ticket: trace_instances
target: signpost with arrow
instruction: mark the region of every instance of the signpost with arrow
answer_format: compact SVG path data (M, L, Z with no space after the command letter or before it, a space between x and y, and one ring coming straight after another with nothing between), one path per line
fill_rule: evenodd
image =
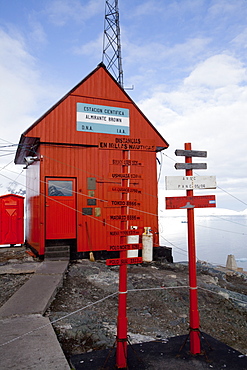
M188 249L189 271L190 299L190 352L193 354L198 354L201 352L200 339L200 332L199 328L200 324L198 306L197 282L196 265L195 231L194 218L194 208L211 207L215 207L216 205L215 196L194 196L193 191L196 188L194 183L199 181L193 175L193 169L207 169L207 163L192 163L192 157L206 157L208 152L191 150L191 143L185 143L185 150L176 150L174 155L181 156L185 156L185 163L175 163L175 169L185 169L185 176L176 181L173 189L171 183L174 182L174 176L172 180L167 177L166 180L166 184L170 184L167 188L170 190L179 190L186 189L186 197L166 197L166 209L187 209L188 233ZM216 188L216 181L214 181L212 185L212 179L203 178L204 186L197 188Z

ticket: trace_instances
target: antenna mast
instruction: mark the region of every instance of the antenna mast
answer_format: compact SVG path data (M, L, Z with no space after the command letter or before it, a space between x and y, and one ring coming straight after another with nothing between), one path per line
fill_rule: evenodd
M122 62L121 51L120 34L119 17L118 0L106 0L105 9L104 33L103 48L103 56L102 60L106 67L108 71L110 71L119 84L123 87L123 75Z

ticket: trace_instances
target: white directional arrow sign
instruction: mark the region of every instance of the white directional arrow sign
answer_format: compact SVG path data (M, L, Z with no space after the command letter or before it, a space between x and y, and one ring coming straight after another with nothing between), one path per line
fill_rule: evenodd
M214 176L166 176L165 178L166 186L166 190L183 190L202 189L215 189L216 187L216 177Z

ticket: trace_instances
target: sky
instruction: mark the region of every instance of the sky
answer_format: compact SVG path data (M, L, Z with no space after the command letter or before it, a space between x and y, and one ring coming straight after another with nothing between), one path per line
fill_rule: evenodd
M216 176L218 189L199 190L195 195L216 195L218 209L228 209L232 212L247 213L247 144L247 21L247 0L155 0L119 0L121 39L124 87L129 95L170 145L168 149L158 156L161 164L159 186L162 211L165 197L186 195L178 191L164 191L164 176L182 176L185 172L174 168L175 162L184 162L184 157L175 157L175 149L184 149L184 143L191 142L192 149L207 151L207 158L202 160L207 163L208 170L198 170L195 175ZM26 129L72 88L90 73L102 60L105 0L0 0L0 123L1 127L0 142L0 194L6 194L8 183L14 180L25 185L25 169L13 164L16 146L22 133ZM202 162L200 158L194 158L194 162Z

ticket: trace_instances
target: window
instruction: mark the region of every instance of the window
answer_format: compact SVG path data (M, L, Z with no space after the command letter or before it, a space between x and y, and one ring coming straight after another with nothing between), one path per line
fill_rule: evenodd
M51 196L72 196L73 194L72 185L72 181L67 180L49 180L48 183L48 195Z

